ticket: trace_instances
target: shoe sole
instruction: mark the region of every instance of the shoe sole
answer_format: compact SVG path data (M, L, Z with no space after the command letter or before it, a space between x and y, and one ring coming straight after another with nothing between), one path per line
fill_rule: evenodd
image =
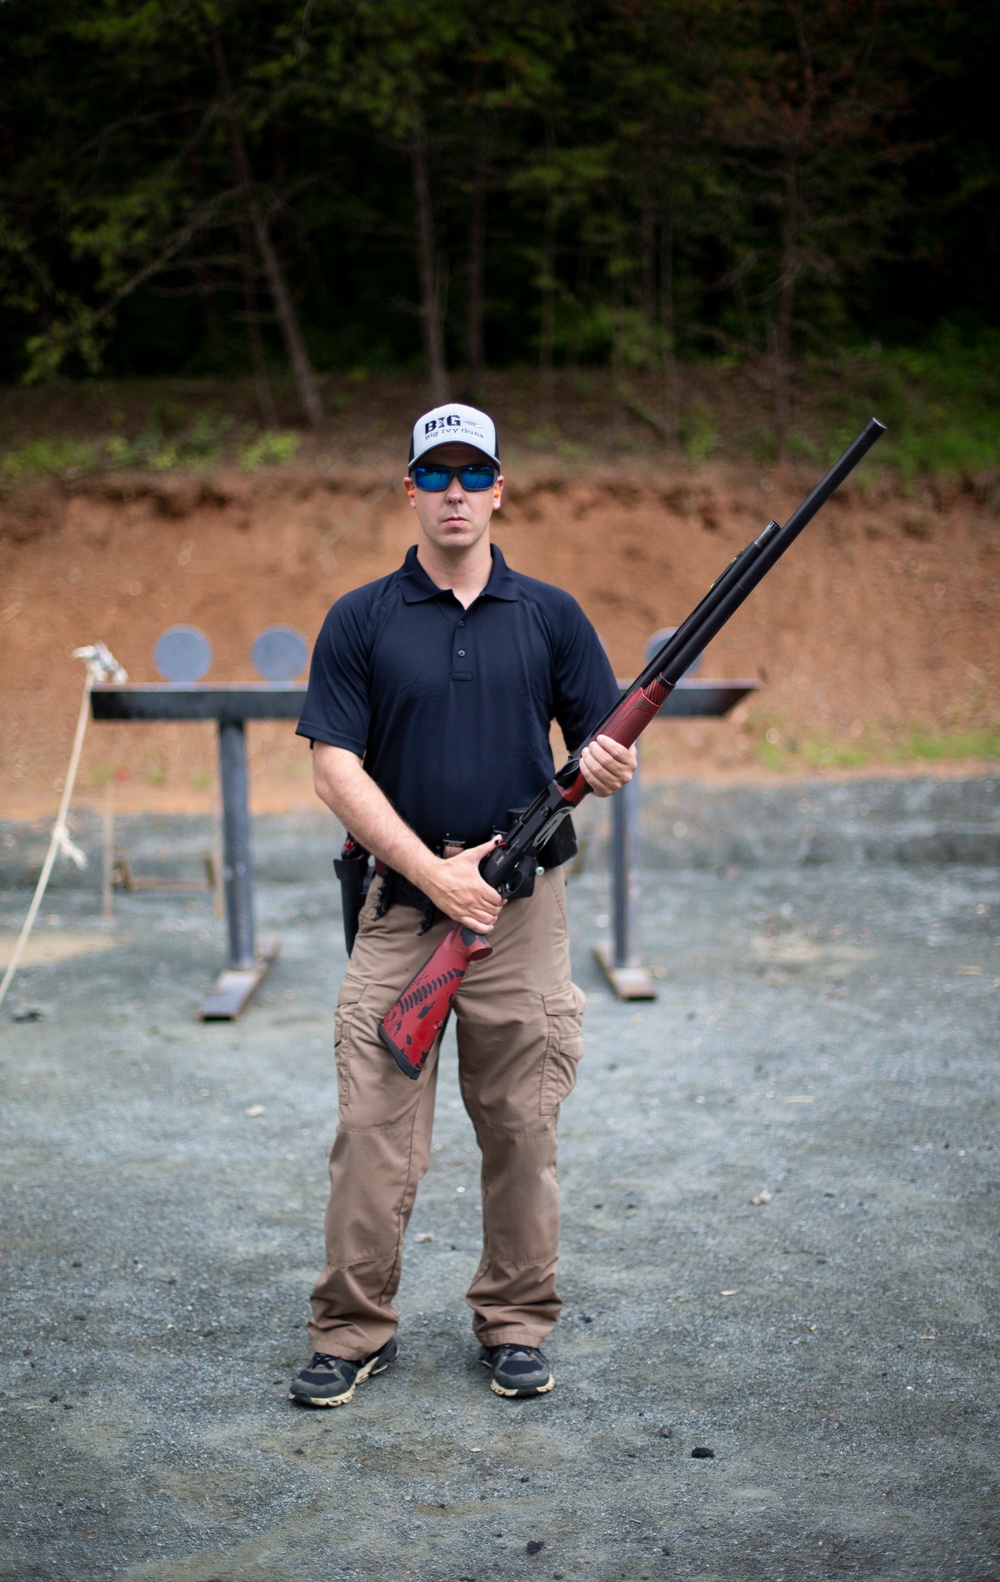
M290 1398L313 1407L335 1407L350 1402L354 1395L358 1384L386 1370L396 1358L390 1358L377 1365L374 1359L358 1372L349 1389L340 1395L333 1397L315 1397L296 1391L294 1381L290 1391Z
M496 1379L491 1379L491 1390L501 1396L507 1398L526 1398L547 1393L553 1389L555 1384L554 1376L550 1374L548 1379L545 1383L538 1386L523 1388L506 1388L498 1383Z

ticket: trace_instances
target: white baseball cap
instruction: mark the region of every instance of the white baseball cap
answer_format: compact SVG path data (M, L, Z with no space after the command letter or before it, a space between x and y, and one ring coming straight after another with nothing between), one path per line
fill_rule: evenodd
M414 425L411 440L409 464L411 468L425 454L440 444L458 442L470 445L480 451L499 469L500 465L495 424L488 415L474 408L458 403L450 403L438 407L422 415Z

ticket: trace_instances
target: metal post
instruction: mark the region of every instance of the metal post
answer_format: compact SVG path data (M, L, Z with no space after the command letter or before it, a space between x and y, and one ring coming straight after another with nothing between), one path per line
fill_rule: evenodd
M255 959L255 936L253 910L253 877L248 800L248 775L244 722L240 720L219 720L220 775L223 807L223 866L229 941L229 969L243 970L253 967Z
M255 645L254 663L261 673L275 678L263 684L216 687L182 679L178 671L183 667L191 676L203 674L210 659L210 645L203 635L178 627L169 633L175 649L196 637L195 654L180 652L181 668L176 652L156 661L166 674L166 660L177 677L166 684L102 684L91 687L90 702L94 720L172 721L217 721L219 732L221 811L221 860L212 863L223 884L228 933L228 963L198 1012L201 1021L232 1021L242 1013L278 956L280 941L274 936L255 935L245 723L250 719L298 720L306 690L301 685L275 685L280 669L301 668L305 658L304 646L289 658L290 630L277 627L262 635ZM265 652L257 655L265 638Z
M655 999L657 995L648 974L642 965L638 941L638 920L640 889L638 868L640 789L638 768L632 780L611 798L611 905L612 939L610 945L597 945L595 954L617 996L622 999Z
M638 912L639 890L638 865L638 824L640 797L638 768L632 779L611 801L612 823L612 888L613 964L615 968L634 967L640 964L638 941Z
M640 792L638 769L632 780L612 798L611 870L612 890L612 939L595 947L594 953L616 996L621 1000L658 998L650 976L642 966L638 938L640 888L639 869L639 834ZM704 717L721 718L759 684L753 681L701 681L690 677L698 662L697 658L670 694L661 711L663 719ZM647 662L671 634L671 627L654 633L647 647Z

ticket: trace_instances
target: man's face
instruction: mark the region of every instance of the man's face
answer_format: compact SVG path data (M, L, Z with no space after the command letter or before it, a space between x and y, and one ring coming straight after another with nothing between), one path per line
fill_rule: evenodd
M416 488L410 476L403 481L411 506L416 510L421 533L429 543L441 550L466 550L478 544L488 532L492 513L501 504L503 477L498 477L493 487L480 491L465 491L458 476L452 475L444 491L430 492ZM482 452L464 443L445 442L420 457L420 465L439 464L457 468L484 461Z

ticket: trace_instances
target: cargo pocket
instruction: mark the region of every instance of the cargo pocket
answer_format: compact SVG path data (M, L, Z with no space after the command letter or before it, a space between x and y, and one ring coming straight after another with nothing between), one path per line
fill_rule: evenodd
M355 982L345 979L340 990L335 1018L334 1046L340 1111L345 1112L350 1101L350 1075L352 1038L354 1022L362 1002L366 986L363 982Z
M543 1115L552 1115L575 1086L579 1061L583 1053L582 1020L586 999L581 990L574 983L565 988L542 996L547 1024L547 1037L542 1076L540 1109Z

